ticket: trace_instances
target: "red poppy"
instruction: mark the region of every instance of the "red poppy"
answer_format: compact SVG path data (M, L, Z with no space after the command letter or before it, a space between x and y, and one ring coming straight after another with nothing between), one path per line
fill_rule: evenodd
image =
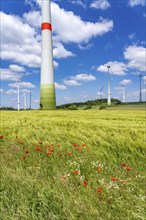
M124 163L122 163L122 166L125 167L127 165Z
M131 170L131 168L127 166L126 169L127 170Z
M71 154L71 152L68 152L69 157Z
M38 151L41 153L44 151L41 149Z
M51 153L52 152L47 152L47 155L50 155Z
M78 170L74 170L74 174L78 175L76 174L78 174Z
M99 166L97 169L98 172L101 172L101 168Z
M26 155L21 156L24 158L22 159L26 159Z
M101 187L98 187L97 192L99 194L101 194L103 191Z
M122 184L126 183L125 182L125 180L122 180Z
M78 147L78 144L74 144L74 147Z
M29 152L29 150L24 151L26 152L27 155Z
M58 144L56 145L59 147L62 145Z
M4 137L5 136L0 136L0 139L3 139Z
M39 149L37 145L34 149L34 150L38 151Z
M114 177L112 177L112 181L116 181L116 178Z
M23 144L23 142L19 140L18 141L19 144Z
M82 146L86 146L86 144L82 144Z
M88 183L85 179L82 183L84 184L82 185L86 187Z

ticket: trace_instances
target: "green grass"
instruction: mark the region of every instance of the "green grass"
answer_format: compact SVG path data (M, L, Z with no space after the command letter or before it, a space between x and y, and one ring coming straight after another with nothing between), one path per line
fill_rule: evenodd
M1 216L0 220L96 220L136 220L145 219L145 215L144 211L145 205L145 157L146 150L145 121L145 112L136 110L115 111L111 110L105 111L91 110L65 111L22 111L18 112L8 111L1 111L1 136L0 141L1 171ZM75 175L74 171L78 172Z

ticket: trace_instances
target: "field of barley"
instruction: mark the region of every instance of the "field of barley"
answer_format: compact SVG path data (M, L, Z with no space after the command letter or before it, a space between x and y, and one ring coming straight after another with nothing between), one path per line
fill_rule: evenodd
M0 182L1 208L0 219L3 220L143 220L146 218L145 211L145 198L146 156L146 142L145 111L119 110L115 111L111 110L87 110L69 111L65 110L49 111L39 111L0 111L1 120L0 147L1 177Z

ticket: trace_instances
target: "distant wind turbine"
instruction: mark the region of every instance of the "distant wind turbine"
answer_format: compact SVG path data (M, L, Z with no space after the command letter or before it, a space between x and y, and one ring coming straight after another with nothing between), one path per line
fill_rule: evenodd
M106 66L108 70L108 99L107 103L110 107L111 103L111 88L110 84L111 80L111 77L110 70L113 75L113 73L111 67L112 66L107 65L109 66Z
M142 75L140 74L139 73L140 82L139 80L140 85L139 98L139 102L142 102L142 98L141 85L141 79Z
M25 90L22 96L23 98L24 96L24 110L26 110L26 92Z
M123 84L123 103L125 103L125 84Z
M102 95L103 95L102 91L104 87L102 87L99 91L100 99L102 99Z
M20 103L19 90L19 85L20 81L18 80L15 85L17 86L17 104L18 112L20 109Z

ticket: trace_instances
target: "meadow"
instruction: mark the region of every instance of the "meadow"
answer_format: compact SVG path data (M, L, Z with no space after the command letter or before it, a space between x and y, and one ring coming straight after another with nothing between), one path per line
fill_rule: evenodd
M0 111L1 121L0 142L1 180L0 178L1 208L0 219L3 220L143 220L146 218L145 211L145 202L146 152L146 143L145 112L138 110L79 110L77 111L61 110L55 111Z

